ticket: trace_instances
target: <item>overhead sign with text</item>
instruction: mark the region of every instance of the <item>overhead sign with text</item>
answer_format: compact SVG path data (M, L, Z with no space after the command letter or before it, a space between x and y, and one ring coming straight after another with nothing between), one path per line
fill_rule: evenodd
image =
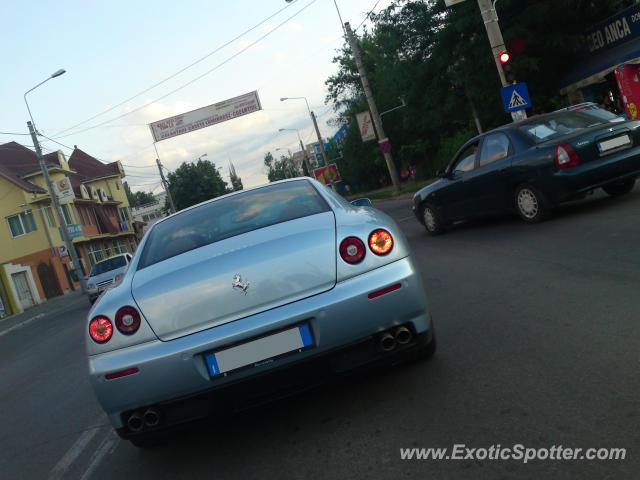
M261 105L257 91L248 93L215 104L161 120L150 124L151 132L155 142L174 137L230 120L261 110Z

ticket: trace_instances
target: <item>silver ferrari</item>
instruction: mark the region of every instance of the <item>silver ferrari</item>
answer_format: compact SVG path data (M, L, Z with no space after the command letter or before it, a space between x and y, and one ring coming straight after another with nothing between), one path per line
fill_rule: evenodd
M393 220L374 208L355 206L313 179L299 178L237 192L185 209L154 224L144 237L121 283L101 296L87 316L86 341L91 382L100 403L119 435L145 447L159 434L177 425L261 401L283 389L319 380L323 375L350 371L369 363L428 357L435 351L435 338L421 277L412 259L407 241Z

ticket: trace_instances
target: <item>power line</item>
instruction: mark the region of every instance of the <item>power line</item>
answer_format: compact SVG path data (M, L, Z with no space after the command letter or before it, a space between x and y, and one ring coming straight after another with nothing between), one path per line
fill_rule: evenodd
M92 126L79 130L75 132L57 136L56 138L64 138L71 135L75 135L81 133L100 127L106 124L134 113L175 93L183 89L210 74L236 58L255 45L269 36L291 20L297 16L318 0L312 0L295 13L240 50L205 72L179 87L147 103L115 117Z
M5 135L15 135L30 136L30 134L29 133L25 133L9 132L0 132L0 134Z
M369 18L381 0L377 0L375 4L374 5L365 16L365 17L362 21L356 28L354 31L354 32L358 30Z
M54 143L70 150L73 151L74 149L49 137L45 135L40 132L37 132L38 134L39 135L50 141Z
M193 62L174 73L119 103L77 124L60 131L55 135L60 135L81 125L83 125L117 108L142 95L172 79L189 69L205 60L214 54L225 48L247 34L251 32L270 20L275 17L298 1L299 0L295 0L291 3L289 3L261 21L257 24L246 30Z

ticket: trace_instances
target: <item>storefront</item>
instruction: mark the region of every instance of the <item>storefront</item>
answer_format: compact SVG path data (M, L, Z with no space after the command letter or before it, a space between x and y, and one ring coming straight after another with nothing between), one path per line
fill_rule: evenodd
M625 113L633 118L637 117L640 98L640 4L636 4L590 28L586 33L586 50L575 63L573 70L562 80L560 93L567 96L571 104L588 101L600 104L617 113Z

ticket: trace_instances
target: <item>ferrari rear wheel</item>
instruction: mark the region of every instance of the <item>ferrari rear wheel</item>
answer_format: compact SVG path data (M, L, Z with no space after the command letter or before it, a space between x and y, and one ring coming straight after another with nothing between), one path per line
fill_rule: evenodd
M439 214L432 205L428 204L424 204L422 208L422 216L425 227L429 235L438 235L442 233L444 229L442 221Z
M631 179L623 180L623 181L608 185L604 186L603 189L608 195L613 196L619 196L624 195L630 192L634 188L636 180L635 177Z

